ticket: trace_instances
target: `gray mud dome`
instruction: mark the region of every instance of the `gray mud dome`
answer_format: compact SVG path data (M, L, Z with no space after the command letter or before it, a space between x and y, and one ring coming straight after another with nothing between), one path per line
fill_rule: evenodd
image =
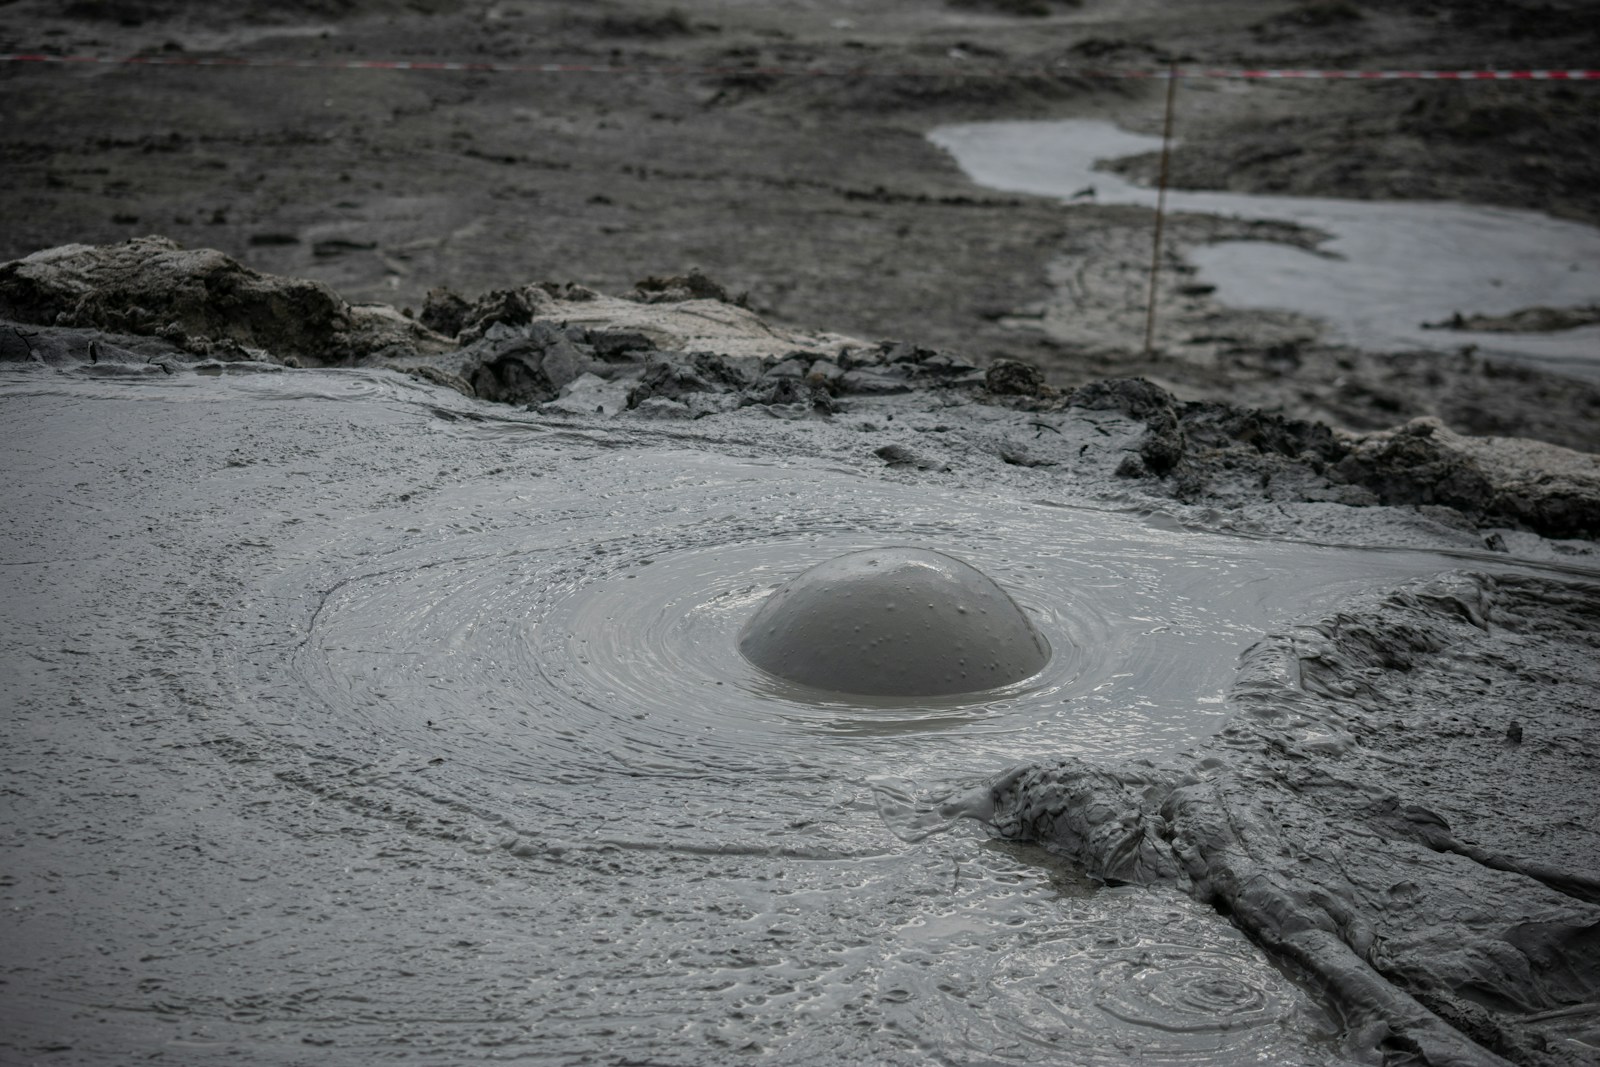
M776 590L748 622L739 637L740 652L755 665L781 677L835 692L908 697L973 694L1017 683L1037 673L1049 659L1051 649L1022 610L992 579L963 561L943 553L892 547L849 554L811 568Z

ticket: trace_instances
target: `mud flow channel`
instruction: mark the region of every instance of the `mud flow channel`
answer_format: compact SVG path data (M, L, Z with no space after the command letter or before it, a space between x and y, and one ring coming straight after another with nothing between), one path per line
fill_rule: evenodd
M914 799L957 790L1024 760L1157 758L1196 745L1225 722L1238 655L1259 638L1351 595L1458 565L1431 552L1343 549L1222 537L971 485L900 482L775 420L557 423L379 372L287 372L108 380L38 368L5 372L4 656L14 700L10 967L31 977L7 993L13 1048L65 1047L82 1063L163 1052L169 1062L297 1062L311 1044L319 1063L510 1057L533 1062L734 1062L762 1049L782 1063L1333 1063L1333 1021L1229 924L1174 890L1096 887L1042 851L990 841L972 821L940 821ZM996 691L912 700L825 695L756 670L736 650L738 631L774 587L818 562L884 544L928 548L965 559L1002 584L1046 639L1052 655L1039 673Z
M1530 362L1570 375L1600 379L1600 325L1551 333L1491 334L1424 327L1448 321L1457 313L1502 315L1528 308L1584 306L1600 302L1600 229L1527 211L1443 202L1369 201L1171 190L1166 201L1169 212L1292 222L1328 237L1312 250L1268 241L1223 241L1196 249L1190 256L1201 282L1215 287L1217 301L1237 309L1293 311L1327 323L1335 340L1372 350L1480 348L1485 354ZM1156 192L1095 168L1098 162L1161 150L1161 138L1130 133L1102 120L984 122L941 127L929 134L977 184L1001 190L1064 198L1091 194L1096 203L1156 205Z

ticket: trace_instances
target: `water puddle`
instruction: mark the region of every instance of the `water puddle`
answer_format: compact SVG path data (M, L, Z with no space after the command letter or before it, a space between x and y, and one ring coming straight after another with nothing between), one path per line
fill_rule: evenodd
M1216 286L1216 299L1234 308L1293 311L1326 321L1335 340L1372 350L1455 349L1471 344L1486 354L1532 362L1568 374L1600 378L1600 325L1552 333L1511 334L1425 329L1422 324L1446 321L1455 313L1503 314L1533 306L1566 307L1600 302L1600 230L1528 211L1440 202L1386 202L1170 190L1169 211L1290 221L1331 235L1315 252L1271 242L1229 241L1203 247L1191 255L1200 282ZM1095 168L1096 162L1160 150L1160 138L1129 133L1104 120L986 122L940 127L929 134L977 184L1001 190L1068 199L1092 187L1095 203L1155 206L1156 192Z

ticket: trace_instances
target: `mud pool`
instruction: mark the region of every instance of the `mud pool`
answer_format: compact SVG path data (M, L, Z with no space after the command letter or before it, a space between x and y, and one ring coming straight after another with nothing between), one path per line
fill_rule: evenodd
M854 428L725 415L688 424L543 416L485 403L385 372L239 369L125 380L32 367L0 377L5 419L4 661L12 715L7 766L8 1055L52 1054L51 1062L374 1062L379 1059L722 1063L764 1052L780 1063L1339 1063L1347 1049L1320 1003L1217 914L1173 889L1100 887L1042 849L1005 843L928 805L1020 762L1062 757L1156 761L1205 742L1228 720L1239 655L1265 635L1335 608L1345 597L1461 566L1461 558L1427 551L1338 548L1202 534L1156 516L1093 509L983 475L889 477ZM1054 649L1041 673L995 693L918 699L824 697L756 670L736 651L737 632L773 588L818 561L882 544L912 544L959 554L1004 585Z
M1600 302L1600 230L1528 211L1440 202L1387 202L1173 190L1168 191L1167 210L1229 217L1286 220L1327 236L1313 251L1269 241L1223 241L1192 252L1198 282L1215 286L1216 300L1235 308L1293 311L1326 323L1334 340L1371 350L1457 349L1470 344L1487 355L1532 362L1551 370L1591 378L1600 377L1600 327L1591 326L1545 334L1506 334L1424 328L1456 314L1505 314L1525 308L1581 306ZM1098 162L1160 150L1161 138L1131 133L1102 120L985 122L941 127L929 134L976 183L996 189L1067 199L1092 191L1093 203L1156 205L1157 192L1095 167Z

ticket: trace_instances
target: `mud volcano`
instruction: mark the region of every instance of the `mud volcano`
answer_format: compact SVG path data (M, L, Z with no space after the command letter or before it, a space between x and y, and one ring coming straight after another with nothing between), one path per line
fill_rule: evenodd
M849 694L914 697L974 693L1018 682L1038 672L1049 661L1050 646L1006 592L990 578L963 561L936 551L896 547L854 552L813 567L774 592L740 633L739 648L747 660L765 671L808 686Z

